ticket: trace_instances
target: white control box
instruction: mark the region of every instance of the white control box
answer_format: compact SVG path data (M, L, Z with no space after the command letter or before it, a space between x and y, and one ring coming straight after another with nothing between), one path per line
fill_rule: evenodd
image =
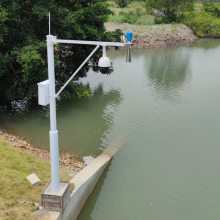
M38 86L38 104L44 106L48 105L49 103L49 80L44 80L46 81L43 81L37 84Z

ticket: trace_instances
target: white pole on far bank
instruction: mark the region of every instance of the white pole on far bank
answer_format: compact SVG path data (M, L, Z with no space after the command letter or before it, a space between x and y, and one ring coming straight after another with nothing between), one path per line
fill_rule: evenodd
M47 46L48 66L49 87L49 92L50 112L50 150L51 170L51 182L52 192L54 193L59 192L60 188L60 183L59 164L59 153L58 138L58 134L56 116L56 99L55 94L56 96L55 87L55 77L54 56L54 44L53 42L54 36L51 35L47 35Z
M50 11L48 17L49 17L48 21L49 31L49 36L51 33L51 22Z

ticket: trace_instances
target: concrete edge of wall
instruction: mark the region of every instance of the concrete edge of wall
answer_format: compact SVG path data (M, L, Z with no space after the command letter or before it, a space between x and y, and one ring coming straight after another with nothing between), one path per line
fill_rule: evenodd
M61 217L62 220L69 220L69 219L73 220L77 219L78 215L79 215L81 210L89 196L92 192L96 185L102 174L109 162L110 162L111 158L106 156L100 155L100 156L96 158L93 162L86 167L74 178L69 182L73 183L75 186L75 188L71 195L70 200L70 201L63 214Z

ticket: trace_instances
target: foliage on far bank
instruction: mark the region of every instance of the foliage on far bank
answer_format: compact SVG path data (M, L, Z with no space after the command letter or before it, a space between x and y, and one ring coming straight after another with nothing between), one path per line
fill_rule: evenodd
M130 2L130 0L115 0L115 1L117 5L118 3L119 7L123 8L127 6Z
M205 3L204 6L204 10L209 13L216 17L220 17L220 3Z
M144 0L115 0L111 2L115 2L120 8L124 8L128 6L130 3L135 2L144 2Z
M145 6L145 2L141 1L140 2L134 1L132 1L132 2L122 9L117 7L117 5L112 4L109 2L110 7L113 12L113 15L110 15L108 22L123 23L135 24L144 25L150 25L154 24L154 16L150 15L146 9Z
M14 1L2 0L0 3L0 26L1 30L0 35L0 106L5 105L10 105L11 101L27 99L36 101L37 95L37 83L47 79L46 37L48 33L48 12L51 11L51 18L52 34L60 38L89 40L103 40L112 41L116 40L115 35L105 32L104 24L111 12L104 1L96 0L73 1L69 0L65 1L51 0L45 1L41 0L37 1L30 0L26 1ZM56 83L58 88L66 81L93 49L93 46L89 46L71 45L73 46L56 45L55 49L56 69ZM72 84L68 89L70 94L89 95L89 90L87 86L80 89ZM86 66L80 74L81 77L85 76L89 66ZM98 52L91 61L95 64L98 58Z
M146 0L146 7L147 9L150 13L159 14L159 16L156 16L155 22L158 23L169 23L176 22L178 17L185 11L188 10L192 10L194 0Z
M179 21L187 25L192 29L196 36L205 38L209 37L214 38L219 38L220 36L220 17L219 19L220 13L220 4L218 3L206 3L201 11L195 11L184 13L184 15L183 16L179 18Z

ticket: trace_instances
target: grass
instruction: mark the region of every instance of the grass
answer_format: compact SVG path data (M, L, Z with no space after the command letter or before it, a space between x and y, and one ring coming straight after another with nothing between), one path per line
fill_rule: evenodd
M194 10L197 11L201 11L203 8L203 6L201 2L194 2Z
M109 17L109 22L121 23L125 23L143 25L150 25L154 24L154 16L150 15L147 11L144 2L134 2L136 1L132 2L125 8L120 8L116 5L110 2L108 3L110 7L114 14L113 15Z
M35 210L34 202L40 202L40 195L43 189L50 178L50 167L48 161L39 160L34 156L9 146L9 144L1 140L0 141L0 200L0 219L9 220L16 219L20 220L29 219L35 219L31 211ZM26 176L33 172L35 172L41 180L41 185L37 186L33 186L26 180Z

